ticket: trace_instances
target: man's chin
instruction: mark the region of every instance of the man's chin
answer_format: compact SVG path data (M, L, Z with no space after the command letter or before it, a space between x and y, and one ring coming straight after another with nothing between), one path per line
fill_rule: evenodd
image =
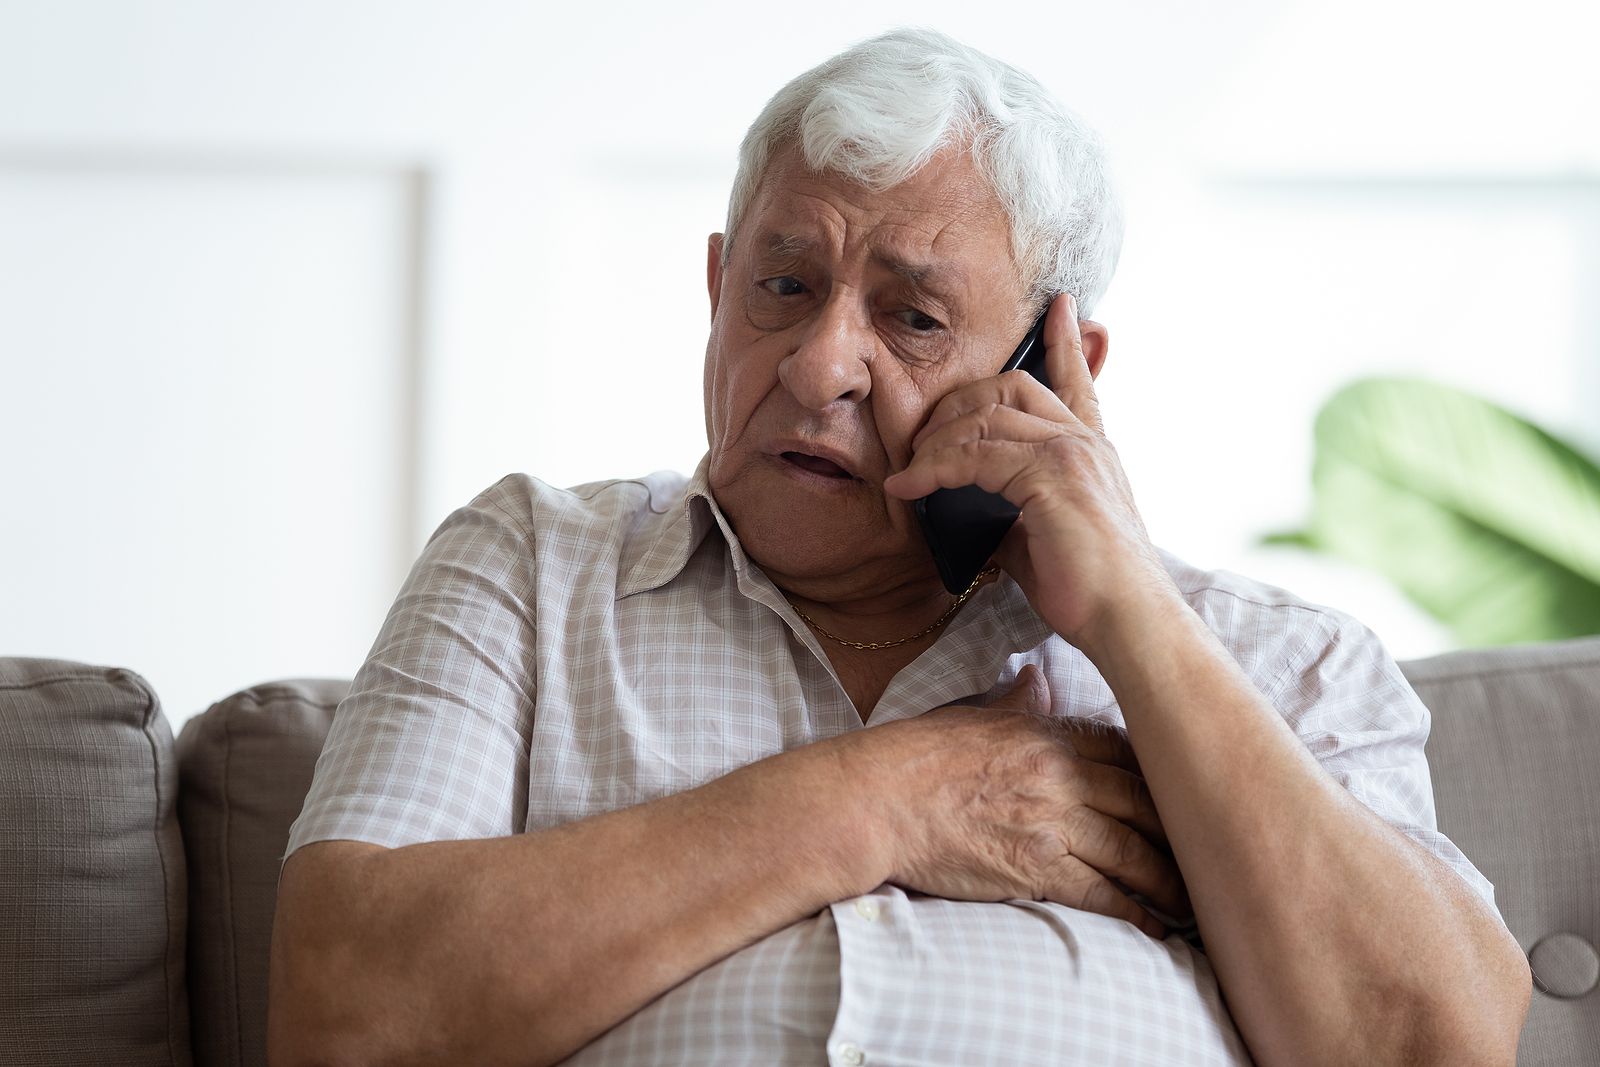
M794 475L766 464L753 464L725 486L713 489L719 505L733 527L746 555L767 571L797 577L818 577L841 574L883 554L886 542L899 539L888 518L881 488L859 479L838 479L805 471Z

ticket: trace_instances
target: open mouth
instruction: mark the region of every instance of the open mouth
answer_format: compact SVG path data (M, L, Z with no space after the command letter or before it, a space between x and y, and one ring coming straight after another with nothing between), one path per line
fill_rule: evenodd
M784 460L809 472L841 480L853 480L853 476L831 460L795 451L786 451L780 454Z

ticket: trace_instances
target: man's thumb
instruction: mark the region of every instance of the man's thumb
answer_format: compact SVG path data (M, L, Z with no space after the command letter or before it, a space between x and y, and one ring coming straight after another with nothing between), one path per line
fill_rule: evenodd
M1035 664L1024 664L1009 689L993 701L990 706L997 706L1040 714L1048 714L1051 707L1050 690L1044 674Z

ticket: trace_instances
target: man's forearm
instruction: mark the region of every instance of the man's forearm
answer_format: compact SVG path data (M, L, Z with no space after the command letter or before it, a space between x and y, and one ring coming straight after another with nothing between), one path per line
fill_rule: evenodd
M1527 967L1519 948L1486 906L1443 864L1378 817L1331 779L1197 616L1181 603L1156 602L1111 619L1083 645L1120 702L1130 738L1185 879L1212 964L1242 1033L1259 1063L1512 1063L1530 989Z
M271 1029L274 1067L311 1063L405 1063L544 1064L562 1059L673 986L724 956L834 902L882 884L876 842L842 764L844 742L837 738L763 760L693 790L540 832L487 840L427 843L365 853L329 900L327 879L296 885L298 853L286 866L274 949Z

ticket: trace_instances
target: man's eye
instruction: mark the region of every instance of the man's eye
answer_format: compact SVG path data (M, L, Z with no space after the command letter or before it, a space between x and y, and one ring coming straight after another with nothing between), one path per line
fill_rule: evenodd
M942 323L915 309L911 308L898 313L902 321L918 332L931 332L940 328Z
M804 285L792 276L781 276L764 280L760 284L769 291L780 296L789 296L798 295L806 290Z

